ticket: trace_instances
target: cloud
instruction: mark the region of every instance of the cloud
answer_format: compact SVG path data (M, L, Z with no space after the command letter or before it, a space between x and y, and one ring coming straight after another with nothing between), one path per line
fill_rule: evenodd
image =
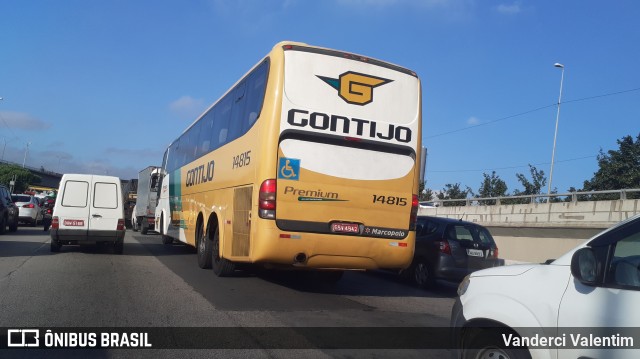
M15 129L35 131L39 131L49 129L52 125L44 121L38 119L32 116L27 113L10 111L0 111L0 124L7 127L11 129Z
M201 99L196 99L190 96L186 95L176 100L169 104L169 107L171 111L181 116L181 117L185 117L189 120L193 120L193 118L201 113L204 109L204 101Z
M466 121L468 125L476 125L480 124L480 120L477 118L472 116Z
M501 4L495 9L500 13L506 15L514 15L519 13L522 12L522 9L519 2L515 2L515 3L508 5L510 4Z

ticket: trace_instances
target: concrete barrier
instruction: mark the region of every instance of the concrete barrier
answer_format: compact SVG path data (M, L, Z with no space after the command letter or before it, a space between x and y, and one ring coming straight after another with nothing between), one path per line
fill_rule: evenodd
M603 230L623 220L640 213L640 199L623 200L521 204L515 205L499 205L443 206L432 208L420 208L419 215L427 215L461 219L483 225L490 230L498 246L500 257L505 259L506 263L528 262L541 263L549 259L554 259L581 244Z

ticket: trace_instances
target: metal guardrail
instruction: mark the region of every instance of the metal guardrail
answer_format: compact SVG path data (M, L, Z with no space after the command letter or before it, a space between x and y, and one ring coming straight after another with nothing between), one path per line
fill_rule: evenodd
M602 195L606 195L617 194L620 200L624 200L628 199L628 194L640 193L640 189L622 189L618 190L591 191L583 192L574 192L530 195L495 197L477 197L462 199L436 199L431 201L437 206L453 206L446 203L456 203L457 206L472 206L491 205L514 204L551 203L568 202L589 201L600 200ZM608 201L613 198L607 198ZM640 198L640 195L635 197Z

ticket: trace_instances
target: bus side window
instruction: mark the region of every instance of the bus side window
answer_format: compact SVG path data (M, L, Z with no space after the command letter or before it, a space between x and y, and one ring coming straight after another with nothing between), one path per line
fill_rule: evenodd
M242 132L244 112L245 112L246 96L245 90L247 82L243 81L231 92L232 98L231 118L229 124L228 136L228 140L231 141L241 136Z
M228 142L228 138L227 133L228 133L229 123L231 116L231 112L232 102L231 104L233 90L223 98L214 108L214 126L212 130L211 136L214 149L220 147Z

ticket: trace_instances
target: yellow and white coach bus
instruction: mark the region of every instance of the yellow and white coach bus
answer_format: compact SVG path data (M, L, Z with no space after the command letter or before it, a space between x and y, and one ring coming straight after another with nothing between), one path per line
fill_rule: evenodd
M199 267L212 268L219 277L231 275L239 264L256 264L271 268L317 269L331 277L339 277L345 269L405 268L411 263L415 242L415 223L418 207L419 149L421 145L421 85L415 73L399 66L358 55L292 42L281 42L177 138L165 151L162 167L164 172L155 217L156 231L162 234L165 245L177 240L196 247Z

